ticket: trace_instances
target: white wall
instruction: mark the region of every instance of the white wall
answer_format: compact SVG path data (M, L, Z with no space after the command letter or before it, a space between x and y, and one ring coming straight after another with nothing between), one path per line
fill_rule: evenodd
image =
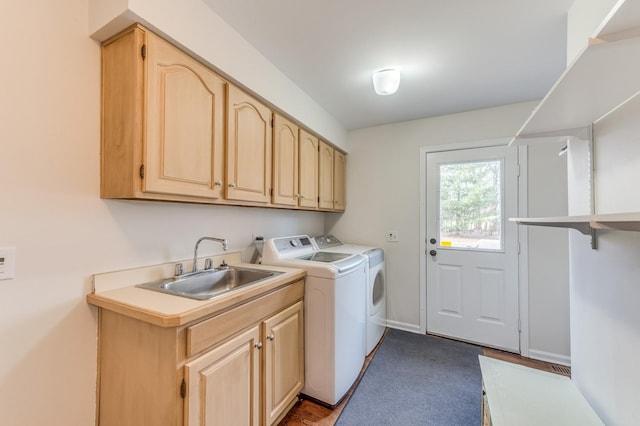
M598 236L598 250L591 250L588 238L576 233L571 234L571 314L572 378L607 425L635 425L640 417L638 386L640 375L637 359L640 348L640 310L637 303L640 299L640 263L638 259L640 251L640 234L635 232L611 231L599 231ZM597 213L607 213L640 211L640 190L637 183L640 179L640 125L637 119L640 109L640 100L636 99L595 126L595 205ZM570 186L581 183L569 181Z
M570 235L570 279L572 378L606 425L623 426L637 425L640 417L638 385L640 378L637 356L640 351L640 310L637 305L640 295L640 264L637 259L640 252L640 234L635 232L598 231L598 250L591 249L588 237L571 230ZM636 119L640 113L640 100L636 99L594 125L594 162L595 166L594 203L596 213L608 213L640 211L640 197L637 183L640 179L640 122ZM600 2L577 0L569 13L568 40L579 44L595 33L614 3L622 3L611 0ZM569 155L569 211L576 214L585 214L585 172L588 168L583 146L576 156Z
M587 47L589 38L595 36L600 29L599 26L603 19L609 12L621 0L600 0L596 1L590 0L575 0L568 13L567 28L567 64L572 63L575 58Z
M0 246L17 246L16 279L0 281L0 423L4 425L37 426L93 425L95 421L96 341L96 311L85 302L92 274L190 258L197 238L204 235L227 237L232 249L249 246L253 235L275 236L290 233L323 233L325 216L320 213L233 207L109 200L99 199L100 152L100 46L88 34L88 0L66 0L55 2L39 0L4 2L0 22L0 36L4 61L0 71L0 129L2 133L0 140ZM201 250L205 254L219 251L217 246L203 244Z
M557 363L570 364L569 285L569 248L568 233L566 229L529 226L525 228L528 235L528 264L529 281L528 288L529 306L529 357ZM528 217L567 216L567 156L558 156L559 151L565 145L554 143L528 145Z
M347 170L347 211L341 215L328 214L326 218L326 229L345 241L383 247L386 254L387 288L387 313L391 326L412 331L420 331L419 265L421 256L419 227L420 147L443 144L509 137L517 131L537 103L531 102L352 131L348 136L350 151ZM567 313L568 305L562 306L562 299L547 309L559 309L549 317L560 322L554 325L542 318L549 302L544 297L548 290L556 297L558 290L548 288L561 280L556 279L539 288L536 283L548 277L534 273L531 285L534 290L534 298L531 349L537 349L540 357L545 353L557 355L561 358L568 355ZM557 209L553 204L562 191L564 165L560 163L552 168L547 162L548 152L534 153L532 172L533 197L529 207ZM553 191L549 193L544 181L537 184L536 180L546 173L552 169L549 178L558 177ZM385 231L398 231L400 242L386 242ZM534 262L554 262L549 257L537 256L534 248L530 253ZM562 231L560 231L559 241L558 253L562 246ZM555 263L562 270L562 257ZM564 271L566 289L567 272L565 266ZM553 160L557 159L557 151L554 151Z

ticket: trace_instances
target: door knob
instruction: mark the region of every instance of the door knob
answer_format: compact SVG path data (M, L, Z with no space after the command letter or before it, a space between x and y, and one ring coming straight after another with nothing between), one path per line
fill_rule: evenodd
M432 257L437 255L437 251L435 250L431 250L429 253Z

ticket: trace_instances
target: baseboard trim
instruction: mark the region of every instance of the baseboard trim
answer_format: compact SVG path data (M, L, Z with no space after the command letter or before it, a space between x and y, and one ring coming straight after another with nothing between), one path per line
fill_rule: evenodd
M387 320L386 323L387 327L401 330L414 333L421 334L420 327L419 325L412 324L400 322L399 321Z
M532 349L529 349L529 358L543 361L555 364L558 364L567 366L571 366L571 357L569 356Z

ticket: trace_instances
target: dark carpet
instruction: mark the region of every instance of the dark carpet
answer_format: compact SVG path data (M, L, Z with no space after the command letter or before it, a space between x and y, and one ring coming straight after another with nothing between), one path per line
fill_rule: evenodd
M359 384L337 421L335 426L416 425L459 426L481 426L481 376L478 358L482 348L472 345L432 336L417 334L391 329L386 335Z

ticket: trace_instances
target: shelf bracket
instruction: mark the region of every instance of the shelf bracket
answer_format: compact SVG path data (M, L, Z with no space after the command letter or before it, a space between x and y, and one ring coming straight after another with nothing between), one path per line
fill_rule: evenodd
M591 244L591 246L592 250L596 250L598 249L597 231L595 228L590 228Z

